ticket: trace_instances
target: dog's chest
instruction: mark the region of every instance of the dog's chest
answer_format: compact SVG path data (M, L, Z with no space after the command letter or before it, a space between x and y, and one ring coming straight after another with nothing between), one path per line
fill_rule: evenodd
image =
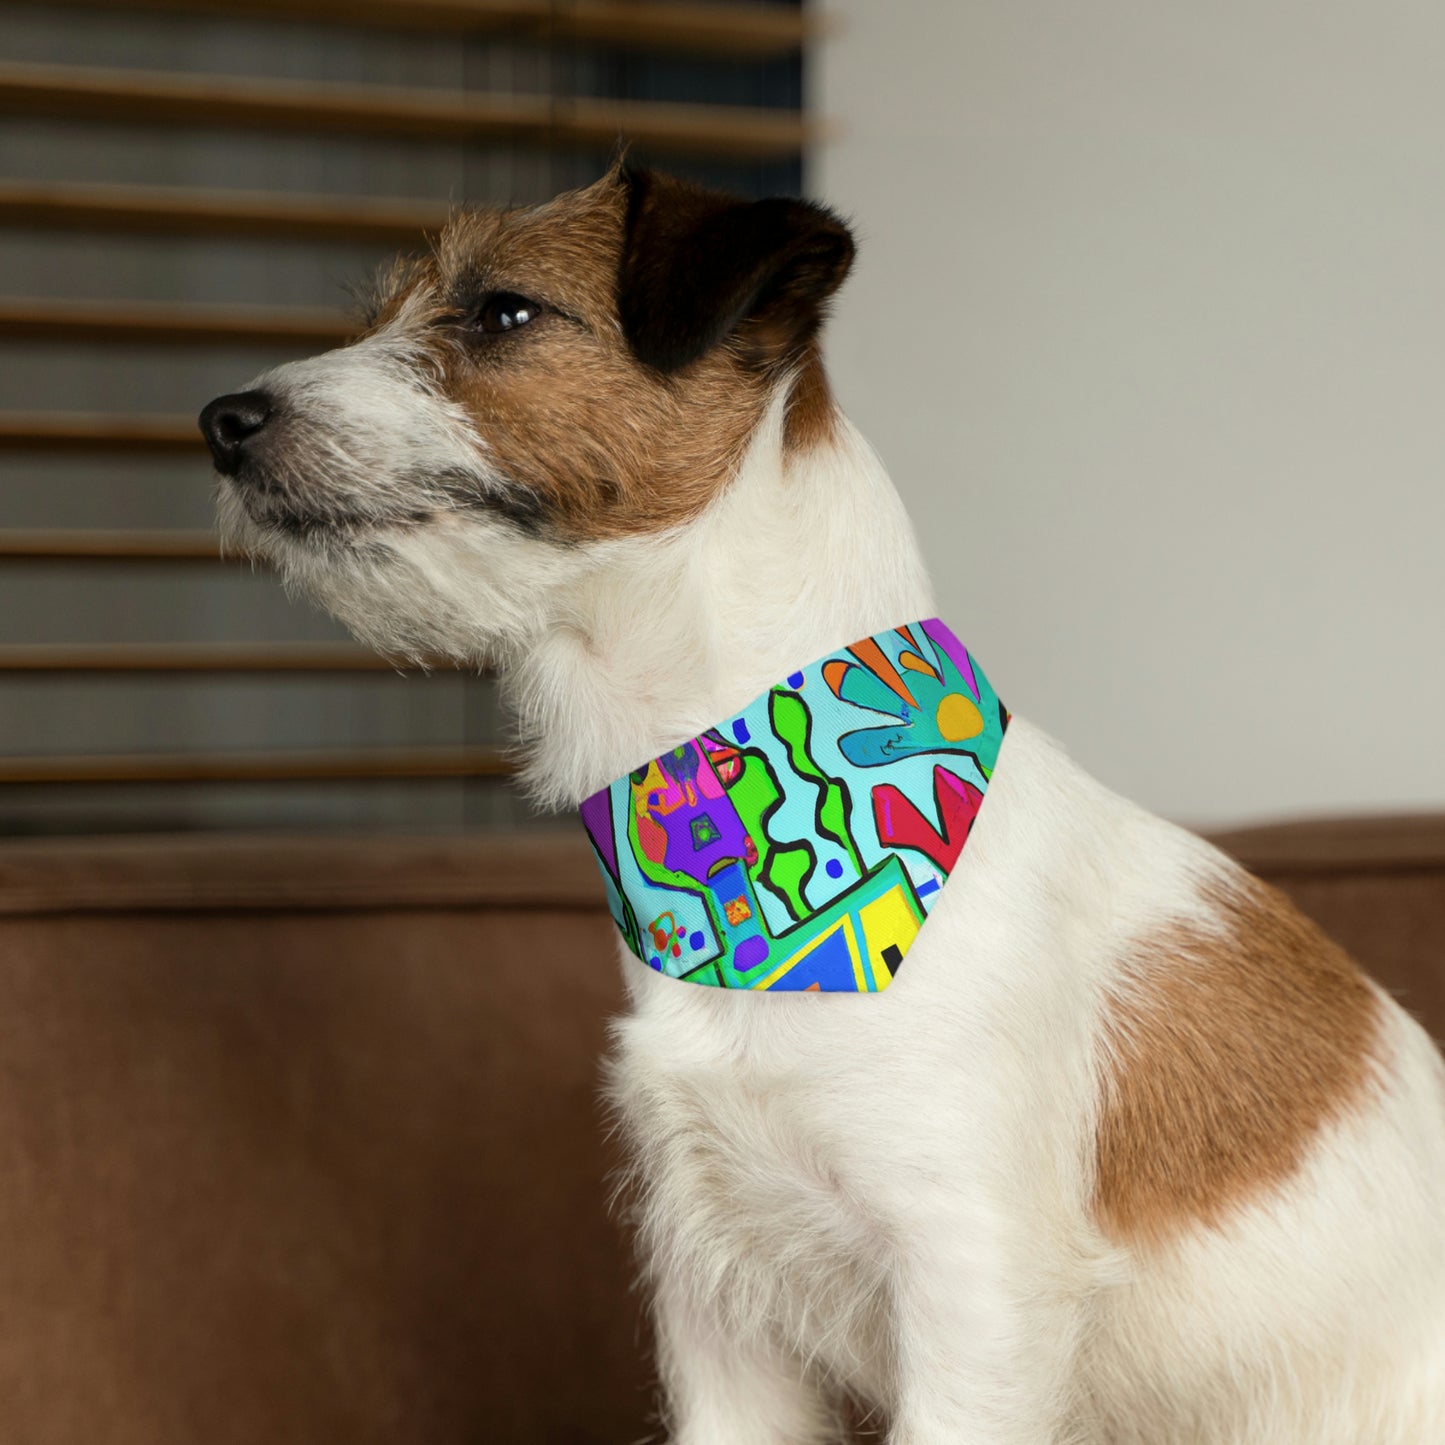
M859 1085L856 1071L832 1066L808 1047L730 1050L710 1060L697 1045L710 1035L707 1022L680 1023L676 1008L655 1016L644 1008L619 1026L613 1091L634 1150L650 1255L663 1257L703 1287L732 1326L761 1332L869 1391L883 1389L887 1244L868 1206L857 1138L868 1113L849 1107Z

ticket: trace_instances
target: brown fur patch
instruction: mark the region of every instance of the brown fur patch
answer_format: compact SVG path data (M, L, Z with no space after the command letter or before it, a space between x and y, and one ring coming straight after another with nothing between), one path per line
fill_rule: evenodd
M658 173L624 171L628 200L625 249L619 274L619 316L638 358L664 373L674 373L729 338L751 366L761 369L793 367L817 334L830 299L851 269L855 245L844 221L821 205L780 197L750 202Z
M838 413L817 345L811 342L797 371L787 407L784 439L786 448L795 452L803 452L830 441L834 435Z
M1109 1234L1136 1243L1159 1243L1191 1224L1220 1225L1230 1210L1282 1184L1298 1169L1319 1130L1360 1102L1369 1088L1380 1021L1380 1002L1354 963L1275 890L1241 873L1237 884L1213 897L1219 930L1179 922L1138 948L1133 982L1119 989L1105 1024L1109 1052L1096 1137L1096 1215Z
M485 444L488 461L515 491L514 505L500 509L571 541L654 532L689 521L727 486L763 414L775 374L753 363L743 338L725 340L682 369L666 374L638 359L623 333L618 310L619 270L626 241L628 190L619 170L591 187L528 210L464 212L455 217L440 239L434 258L405 272L379 306L378 322L411 334L431 355L444 392L466 410ZM821 440L832 406L815 348L810 347L789 416L788 439ZM504 335L469 335L465 319L490 293L514 292L543 304L537 320Z
M383 312L433 350L444 391L468 412L486 446L488 460L549 530L569 540L614 537L663 528L686 521L704 507L730 479L765 406L765 389L723 347L678 378L659 378L632 356L619 330L615 297L626 199L615 174L590 188L525 211L467 211L456 216L439 241L434 264L412 274L406 298L387 302ZM513 334L472 339L437 324L453 314L461 324L468 311L494 292L514 292L543 303L541 317Z

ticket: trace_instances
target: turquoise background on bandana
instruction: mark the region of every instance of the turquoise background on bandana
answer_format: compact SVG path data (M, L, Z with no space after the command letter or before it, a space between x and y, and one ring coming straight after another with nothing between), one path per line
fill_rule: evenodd
M875 993L888 985L937 897L982 804L1008 718L984 674L945 625L932 618L854 643L803 668L706 733L610 785L584 803L581 810L601 866L610 911L641 961L670 976L712 986Z

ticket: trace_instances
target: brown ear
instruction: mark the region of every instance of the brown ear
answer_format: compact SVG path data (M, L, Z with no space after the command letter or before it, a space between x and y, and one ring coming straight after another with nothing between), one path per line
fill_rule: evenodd
M659 173L624 168L621 179L628 189L626 227L619 273L619 315L626 338L638 359L662 373L671 373L691 363L728 338L736 336L747 361L770 367L799 356L824 319L827 301L847 275L855 250L847 225L823 207L785 197L747 202Z

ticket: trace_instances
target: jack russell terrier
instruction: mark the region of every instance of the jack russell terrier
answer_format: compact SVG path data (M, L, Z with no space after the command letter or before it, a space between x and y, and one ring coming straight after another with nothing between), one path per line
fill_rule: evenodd
M1424 1445L1445 1440L1445 1071L1425 1032L1281 897L1200 840L1105 791L1000 699L935 608L912 528L878 458L834 405L819 356L818 329L855 252L848 228L827 209L788 198L748 202L620 164L595 185L531 209L458 213L431 254L393 269L357 342L272 371L204 409L224 532L389 655L495 665L520 724L527 784L543 803L580 807L623 938L630 1011L616 1026L610 1090L631 1147L668 1424L677 1445L799 1445L837 1439L844 1408L873 1408L895 1445Z

